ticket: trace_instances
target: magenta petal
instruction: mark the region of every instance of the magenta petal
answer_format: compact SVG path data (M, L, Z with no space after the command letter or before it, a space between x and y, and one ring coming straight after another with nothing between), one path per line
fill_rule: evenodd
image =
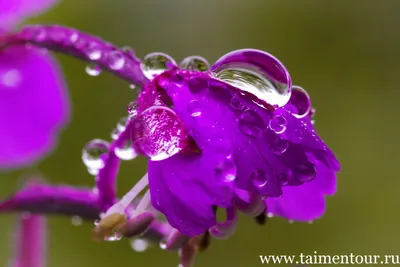
M38 160L44 155L50 152L56 143L56 136L62 126L68 121L69 113L69 107L66 89L56 62L49 57L36 50L14 47L0 52L0 148L0 168L12 168L26 165Z
M46 219L39 215L28 215L26 216L22 215L20 221L17 236L17 240L13 262L12 267L45 267L46 241Z
M7 28L11 27L25 19L27 17L37 15L43 11L48 8L56 2L56 0L0 0L0 28Z
M287 219L299 221L310 221L321 217L325 211L325 195L331 195L335 193L336 189L336 177L335 172L329 169L322 163L318 162L316 165L317 169L317 175L313 181L295 187L289 186L283 188L283 196L280 198L268 198L267 201L268 211L274 215L283 217Z

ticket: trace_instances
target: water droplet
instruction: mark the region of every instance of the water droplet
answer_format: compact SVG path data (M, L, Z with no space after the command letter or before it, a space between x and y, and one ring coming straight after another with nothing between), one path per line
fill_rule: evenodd
M104 167L104 162L102 157L106 155L109 151L109 143L103 140L99 139L94 139L85 145L82 152L82 159L85 165L90 169L94 170L98 170Z
M283 116L277 115L275 116L273 116L270 121L269 124L270 129L276 133L277 134L281 134L285 132L287 128L287 120Z
M115 231L108 236L105 237L105 241L110 241L112 242L121 240L123 237L123 235L117 230Z
M289 180L289 178L287 174L285 173L281 173L276 176L277 178L277 179L282 186L286 186L288 184Z
M264 187L268 182L268 180L264 170L260 169L256 169L251 173L250 178L251 180L256 187Z
M189 144L188 135L181 121L173 110L167 107L161 106L153 106L143 111L133 120L132 129L132 140L135 148L143 154L148 156L152 161L157 161L166 159L178 153Z
M137 155L137 154L132 146L131 142L132 141L128 140L120 147L116 147L114 151L116 156L122 160L130 160L134 159Z
M231 108L235 110L239 111L243 110L245 106L244 105L240 99L238 97L234 96L231 99L230 104Z
M120 135L120 131L116 128L114 128L111 133L111 138L114 140L118 139L119 135Z
M282 139L278 136L275 136L270 142L270 147L273 153L274 153L278 155L283 154L288 148L289 144L287 140Z
M294 169L294 176L298 181L303 182L308 182L314 179L316 175L316 171L315 166L311 163L307 163L305 164L301 164Z
M68 39L67 40L67 45L71 45L75 43L78 40L79 36L77 32L71 32L71 33Z
M165 240L161 240L159 244L161 249L165 250L167 247L167 241Z
M231 154L229 155L216 167L215 172L220 181L227 182L233 182L236 178L237 169Z
M129 113L129 117L132 118L136 117L137 113L138 106L136 101L131 101L133 102L128 103L127 108L127 112Z
M97 44L93 42L88 44L87 47L85 47L84 51L87 56L90 60L99 60L101 58L102 54L101 50L100 49Z
M122 117L117 124L117 129L121 132L125 131L127 123L128 123L129 119L128 117Z
M290 98L289 103L293 104L296 110L291 113L297 118L303 118L307 116L311 111L311 103L310 98L307 92L302 88L298 86L293 86L292 89L291 97Z
M4 74L0 75L0 84L6 87L13 88L17 87L21 84L22 80L22 76L20 71L16 69L8 69Z
M245 111L240 115L238 123L239 129L243 134L254 137L258 136L265 127L265 125L263 119L254 111L249 109Z
M99 173L99 169L95 168L87 168L89 174L93 176L97 176Z
M202 105L199 101L195 100L191 100L193 101L190 101L187 107L187 112L193 117L197 117L201 115L202 113Z
M209 65L208 61L204 58L199 56L188 56L190 57L186 57L180 64L180 66L184 69L185 69L193 71L199 71L201 72L206 71L209 69Z
M83 220L82 219L80 216L73 216L71 219L72 223L74 226L78 226L82 225Z
M141 67L144 74L147 78L151 80L156 76L157 76L162 73L166 70L173 66L176 66L176 63L174 59L168 55L163 53L157 52L156 52L146 55L142 63Z
M125 64L125 60L123 54L119 51L115 50L115 51L110 52L108 56L109 67L113 70L119 70L123 68Z
M139 252L144 252L149 246L149 244L147 240L139 238L138 238L131 241L131 246L134 251Z
M212 75L217 78L255 96L260 100L264 101L270 105L278 107L282 107L288 102L290 97L291 79L286 69L280 61L273 56L265 52L258 50L244 49L231 52L225 55L215 62L211 68Z
M268 212L267 215L268 218L273 218L274 216L274 214L270 212Z
M137 88L138 87L134 84L130 84L129 87L129 88L133 90Z
M87 68L85 69L88 75L92 76L96 76L100 75L102 70L101 69L98 65L94 64L91 64L85 67Z
M127 46L123 46L125 47L122 47L122 50L128 55L130 59L135 59L135 55L134 51L131 47Z

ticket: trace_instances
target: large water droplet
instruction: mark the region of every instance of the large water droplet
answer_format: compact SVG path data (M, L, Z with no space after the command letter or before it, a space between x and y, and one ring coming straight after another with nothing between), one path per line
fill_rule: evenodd
M109 67L113 70L119 70L123 68L125 64L125 60L123 54L119 51L115 50L115 51L110 52L108 56Z
M193 117L197 117L201 115L202 113L202 104L197 100L194 100L190 101L187 107L187 112Z
M92 76L96 76L100 75L102 70L101 69L98 65L94 64L89 64L85 69L88 75Z
M303 182L308 182L314 179L316 175L316 171L315 166L311 163L307 163L305 164L301 164L294 169L294 176L298 181Z
M173 110L167 107L161 106L153 106L143 111L133 120L132 135L132 140L135 148L140 152L147 156L152 160L157 161L166 159L176 154L188 145L189 142L187 133L181 121Z
M132 145L130 140L127 140L124 144L119 147L116 147L114 151L116 156L122 160L131 160L135 158L137 154L136 153Z
M294 106L296 110L293 110L292 113L296 118L303 118L310 114L311 110L311 103L310 98L307 92L302 88L298 86L293 86L291 96L289 102L290 103Z
M282 116L278 115L274 115L271 119L269 123L269 128L277 134L281 134L285 132L287 128L287 120Z
M240 89L253 95L259 99L273 106L280 107L284 106L289 100L290 96L291 80L289 75L286 69L280 61L273 56L265 52L258 50L244 49L231 52L223 56L212 65L211 70L213 76Z
M233 159L232 155L228 155L223 161L219 163L215 170L215 173L219 180L225 182L233 182L236 178L237 169Z
M278 155L282 154L287 150L289 145L288 141L283 139L278 136L275 136L270 142L270 147L273 153L277 154Z
M88 168L89 169L94 170L98 170L104 167L104 166L103 156L108 154L109 150L109 143L103 140L99 139L94 139L85 145L82 152L82 158L83 162Z
M164 239L160 241L159 245L161 249L165 250L167 247L167 240Z
M155 52L147 55L145 57L141 65L142 70L144 75L149 79L151 80L156 76L162 73L166 70L172 68L170 67L176 66L176 63L174 59L168 55L160 52Z
M201 72L206 71L209 69L209 65L208 61L204 58L199 56L188 56L190 57L186 57L180 64L180 66L184 69L185 69L193 71L199 71Z
M132 249L137 252L142 252L146 251L149 246L149 244L147 240L139 238L132 240L131 245Z
M255 169L251 174L250 178L253 183L256 187L264 187L268 182L268 180L264 170L260 169Z
M259 135L264 128L266 128L266 127L262 118L253 110L248 109L241 114L238 122L239 130L246 135L255 137Z
M117 230L115 231L114 231L109 235L105 237L105 241L112 241L112 242L121 240L123 238L123 234L121 233Z

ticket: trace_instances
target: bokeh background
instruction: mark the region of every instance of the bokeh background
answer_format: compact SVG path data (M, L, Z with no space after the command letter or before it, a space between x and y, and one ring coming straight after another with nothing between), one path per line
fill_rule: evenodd
M338 177L338 193L327 199L327 215L311 224L289 223L281 218L272 218L265 226L259 227L249 218L242 217L236 234L228 240L213 242L209 250L197 257L196 266L259 266L259 254L291 254L319 252L325 254L399 254L400 184L399 174L400 156L399 134L400 92L397 79L400 75L400 15L400 1L334 0L242 0L65 0L44 15L29 21L29 23L54 23L68 25L102 37L119 45L130 45L140 57L155 51L166 52L178 61L189 55L200 54L212 62L229 51L241 48L258 48L269 52L280 58L290 72L294 82L308 90L317 109L316 126L318 132L337 155L343 167ZM33 168L0 174L0 196L6 196L18 188L22 176L40 172L51 182L78 185L93 185L93 177L88 174L81 160L81 149L86 142L94 138L108 139L118 119L125 114L126 104L136 96L126 83L106 73L94 78L86 74L84 63L64 56L58 56L68 82L72 107L72 119L60 138L57 150ZM96 243L90 239L91 223L73 227L70 218L50 218L48 266L69 267L177 266L177 254L164 252L156 245L143 253L133 252L127 239L117 243ZM147 169L144 158L123 164L118 184L120 194L126 192ZM11 252L11 237L15 222L13 215L1 215L0 220L0 265L6 266Z

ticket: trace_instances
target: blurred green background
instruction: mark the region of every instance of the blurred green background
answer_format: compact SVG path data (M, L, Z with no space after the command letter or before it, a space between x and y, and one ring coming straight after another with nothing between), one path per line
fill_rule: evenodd
M318 252L322 254L399 254L400 182L398 168L400 164L400 142L396 139L399 135L400 93L396 79L400 76L400 15L400 1L341 0L337 1L306 0L204 0L200 1L188 0L65 0L47 13L29 22L64 24L97 35L118 45L130 45L140 57L155 51L167 52L178 61L189 55L200 54L212 62L231 50L250 47L265 50L277 56L289 70L295 83L307 89L317 110L316 127L318 132L337 155L343 167L338 179L338 193L327 199L327 215L311 224L290 224L283 219L273 218L263 228L257 225L249 218L242 217L236 234L227 240L213 242L209 250L197 257L196 266L260 266L258 254L293 254ZM135 97L135 92L125 83L106 73L94 78L86 74L82 62L63 56L58 56L68 82L72 107L72 120L60 137L58 149L34 168L0 174L0 194L5 197L20 185L20 176L40 171L50 182L80 185L92 185L94 181L81 162L81 149L86 142L94 138L109 139L110 132L119 118L125 114L126 104ZM50 218L48 266L69 267L177 266L177 255L161 251L156 245L143 253L133 252L127 239L117 243L95 243L90 239L91 223L73 227L69 218ZM144 158L123 165L118 184L120 194L126 192L147 169ZM11 252L11 235L15 223L13 215L0 217L1 234L0 245L0 265L6 266Z

